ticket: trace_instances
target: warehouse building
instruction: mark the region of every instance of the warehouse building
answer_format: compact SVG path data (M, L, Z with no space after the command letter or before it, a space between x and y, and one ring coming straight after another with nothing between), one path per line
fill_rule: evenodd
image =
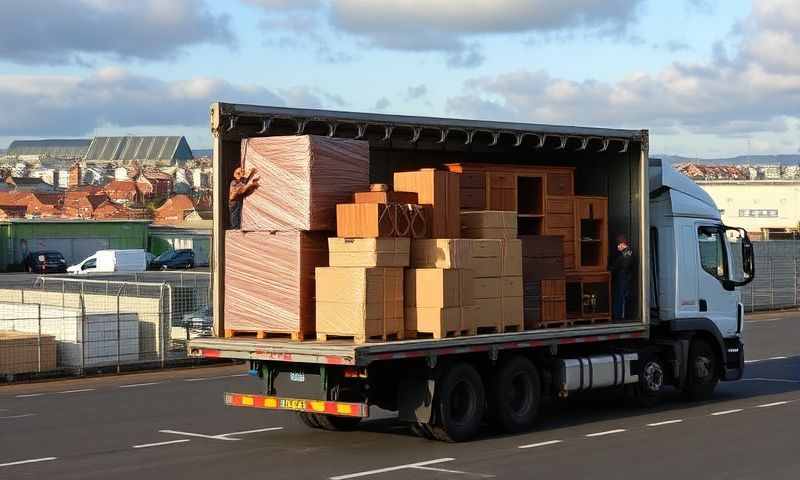
M778 239L797 238L800 221L800 181L782 180L759 180L755 181L696 181L711 196L720 210L723 222L727 225L745 228L752 239Z
M164 166L181 164L193 158L192 152L184 136L124 136L122 137L94 137L83 159L87 165L98 164L118 163L127 164L134 161L144 164L155 164Z
M147 249L149 220L106 220L26 219L10 219L0 221L0 271L13 271L21 269L21 263L29 251L52 250L61 252L69 264L75 264L101 249Z
M25 160L59 159L66 160L73 160L82 159L86 154L89 148L91 141L90 139L46 139L42 140L18 140L12 141L6 153L7 156Z

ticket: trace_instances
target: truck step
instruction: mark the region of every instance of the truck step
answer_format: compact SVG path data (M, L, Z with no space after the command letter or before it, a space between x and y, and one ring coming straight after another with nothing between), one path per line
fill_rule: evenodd
M225 338L245 338L268 339L278 339L282 338L286 339L290 339L294 341L303 341L305 336L303 332L276 332L261 330L249 330L225 329Z
M403 340L404 338L404 332L368 336L357 334L345 334L323 333L317 332L316 337L317 341L324 342L338 340L349 340L356 344L361 344L371 342L381 342Z

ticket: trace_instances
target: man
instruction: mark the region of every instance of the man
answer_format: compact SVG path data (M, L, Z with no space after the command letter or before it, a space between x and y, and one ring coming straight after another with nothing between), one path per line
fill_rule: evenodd
M238 167L234 170L233 179L230 183L229 192L229 213L230 229L241 229L241 221L242 205L244 198L253 192L258 186L259 177L255 173L255 169L251 168L246 176L242 167Z
M611 265L613 293L612 313L613 319L626 319L627 313L626 305L629 299L633 275L634 263L633 252L625 236L621 234L617 236L616 254Z

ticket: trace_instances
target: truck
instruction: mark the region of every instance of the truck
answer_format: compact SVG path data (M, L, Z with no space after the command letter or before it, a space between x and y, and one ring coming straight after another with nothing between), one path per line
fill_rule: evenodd
M520 432L533 428L543 399L564 397L598 389L617 389L644 406L655 404L666 388L678 388L691 400L709 399L719 382L741 379L744 367L744 310L737 289L753 280L756 271L752 245L744 229L723 225L718 208L704 190L660 160L649 158L649 131L372 114L218 103L211 106L214 169L213 306L214 336L190 340L187 347L191 357L248 360L259 393L223 393L226 406L294 411L308 427L335 430L353 429L376 408L393 412L417 434L427 438L455 442L473 439L488 420L504 432ZM394 170L441 166L452 161L574 166L576 191L604 195L608 197L609 235L625 234L636 256L629 314L608 323L570 324L562 327L436 339L415 339L357 344L351 341L301 341L277 338L225 338L224 274L227 185L232 171L240 162L240 141L246 137L311 134L365 140L370 144L370 181L389 184ZM609 256L614 254L614 243L609 241Z

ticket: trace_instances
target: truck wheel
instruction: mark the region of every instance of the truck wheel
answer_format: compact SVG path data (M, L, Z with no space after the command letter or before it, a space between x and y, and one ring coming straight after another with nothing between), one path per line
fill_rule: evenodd
M719 380L719 369L718 358L714 350L706 340L700 339L696 339L692 341L690 348L687 368L688 376L684 390L690 400L705 400L711 398Z
M420 422L412 422L410 426L412 431L416 436L430 440L434 439L434 437L429 424Z
M302 423L311 428L321 428L315 417L311 413L301 412L297 412L297 416Z
M538 370L532 362L523 356L515 356L503 364L496 373L492 381L491 402L497 423L504 432L511 433L517 433L531 429L537 416L541 399L541 388Z
M662 361L656 354L643 354L641 361L641 368L638 373L639 377L639 383L626 386L630 397L636 406L647 408L653 407L659 403L665 383L665 369Z
M436 425L431 425L430 429L434 437L439 440L449 442L458 442L470 440L478 433L486 408L486 401L485 390L480 376L474 367L467 363L456 363L447 369L438 382L435 402Z
M325 430L336 431L347 431L355 429L361 421L361 417L346 417L323 414L309 414L313 415L314 419L319 425L319 427Z

